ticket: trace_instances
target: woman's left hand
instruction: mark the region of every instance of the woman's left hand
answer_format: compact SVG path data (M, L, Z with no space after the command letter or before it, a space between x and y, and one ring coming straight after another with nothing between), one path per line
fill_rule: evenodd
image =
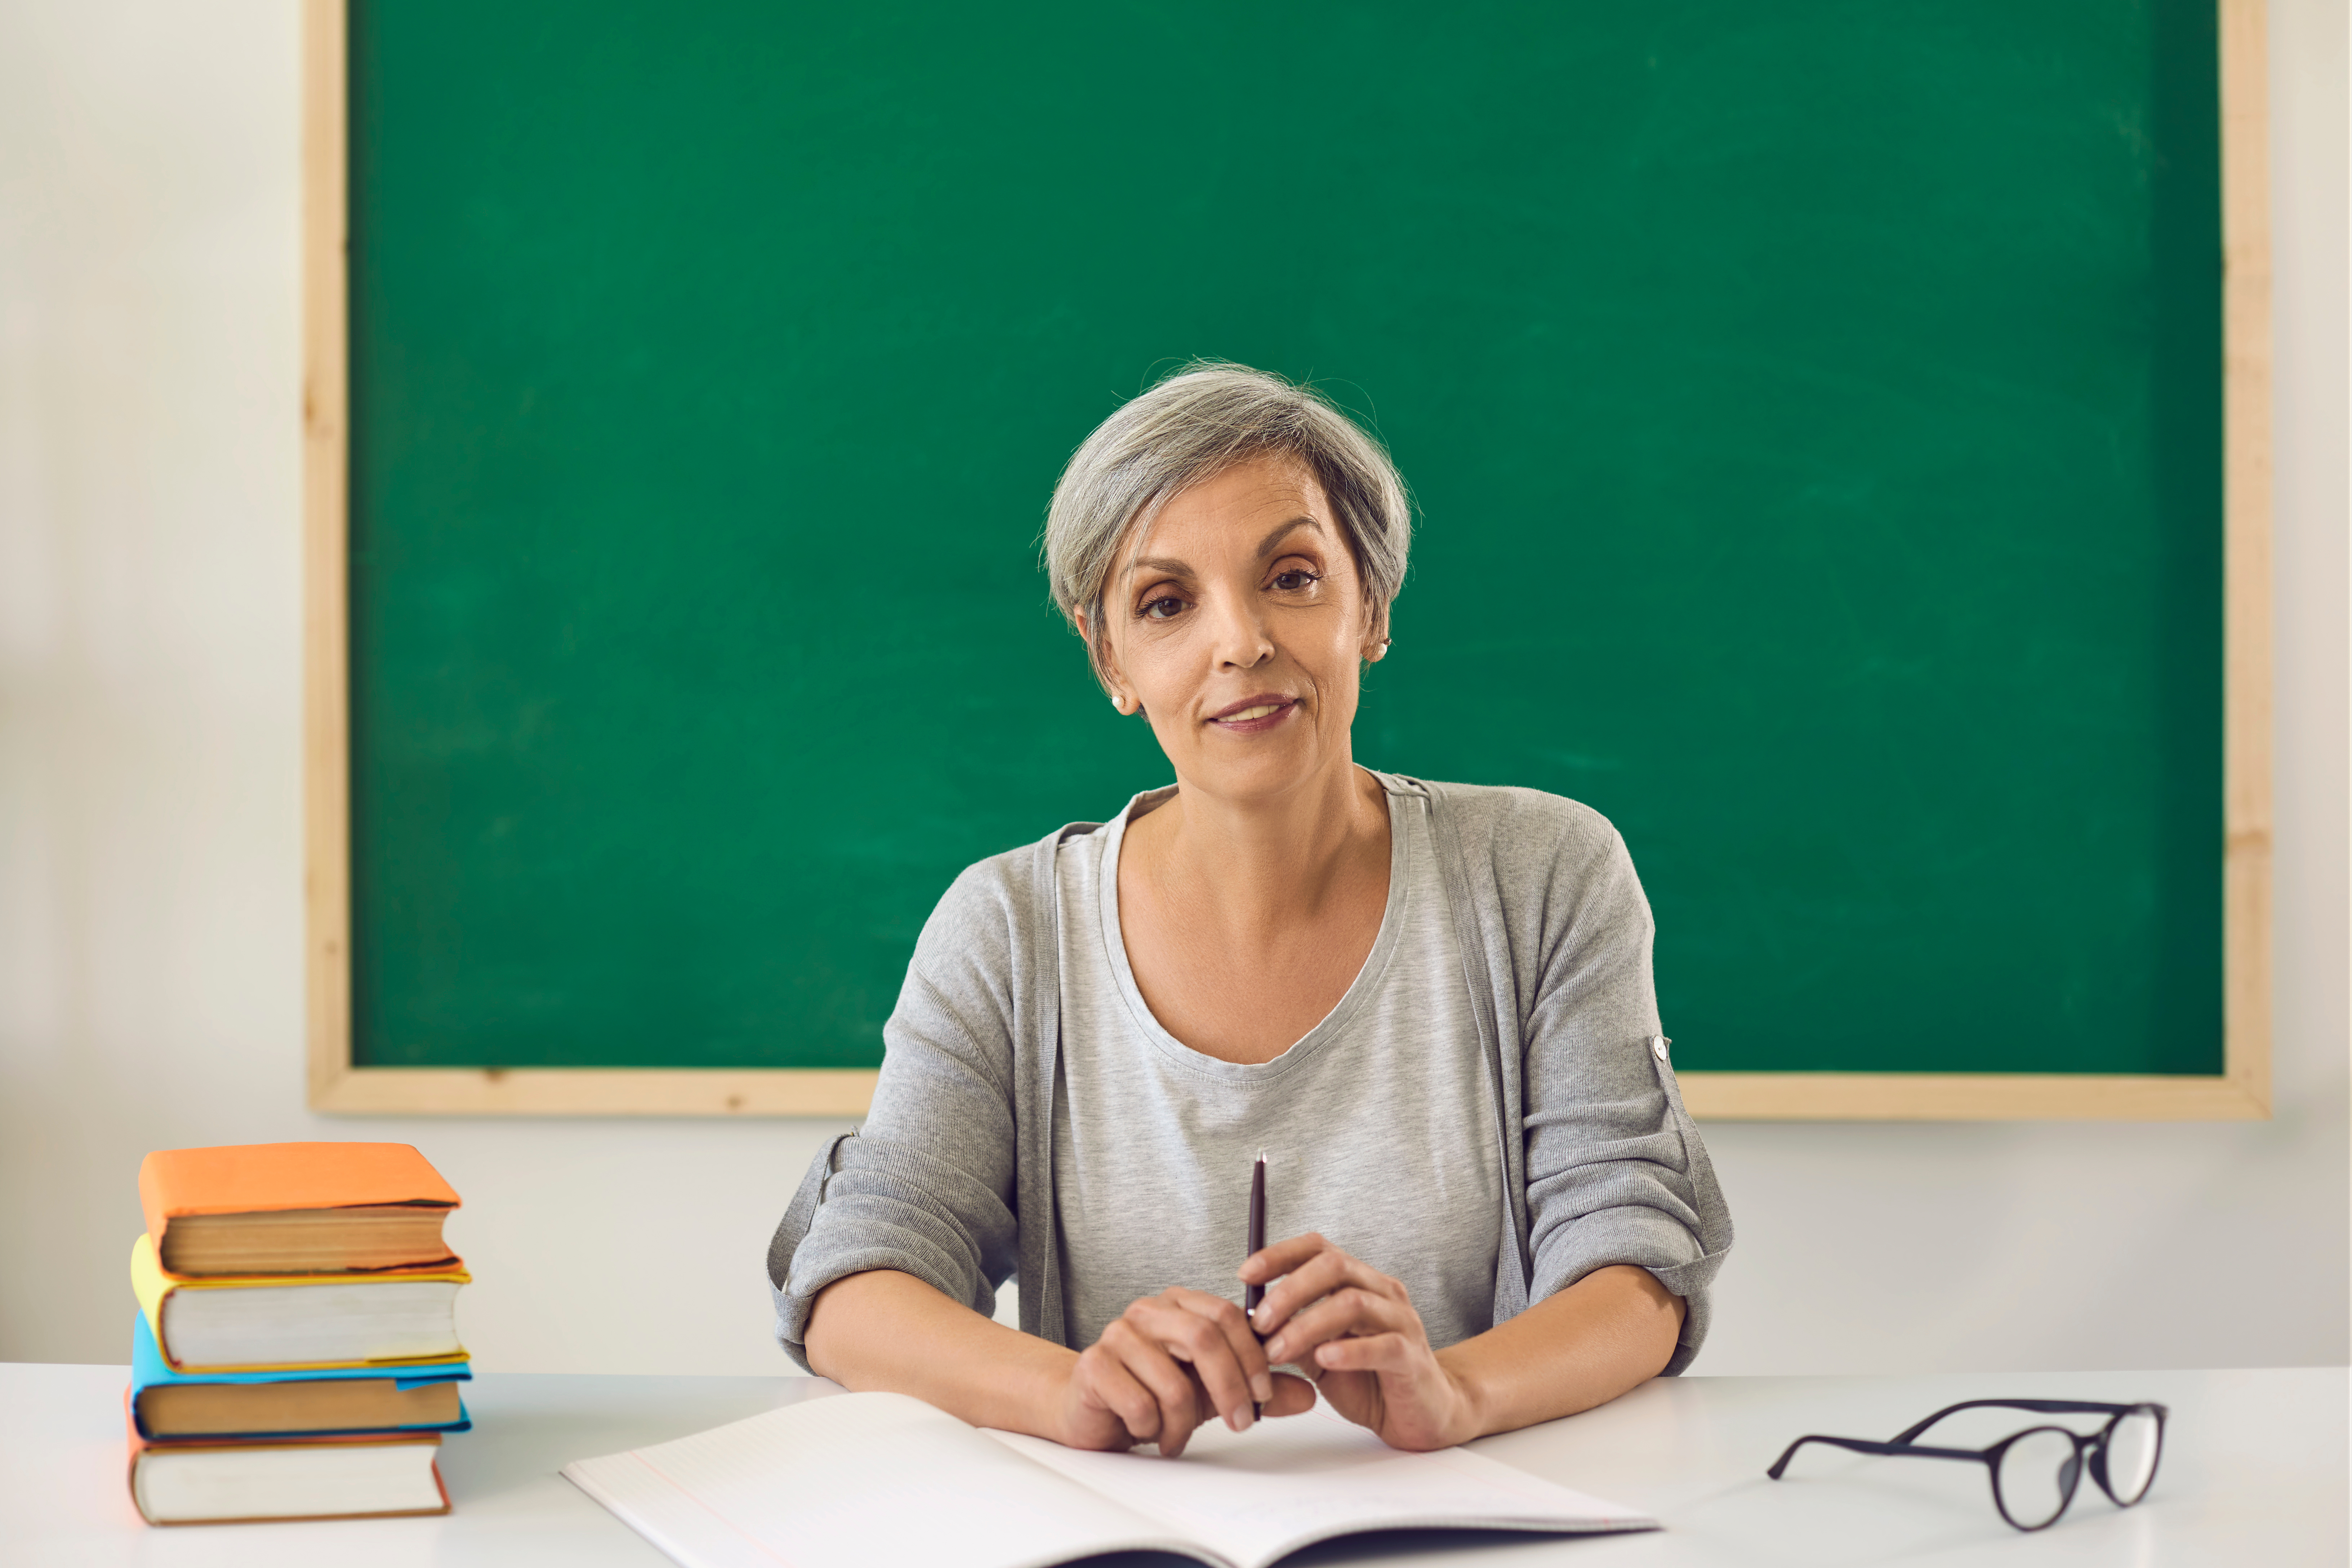
M1324 1398L1345 1417L1370 1429L1394 1448L1421 1451L1450 1447L1480 1434L1468 1391L1439 1361L1404 1286L1312 1233L1269 1246L1244 1261L1239 1276L1247 1284L1272 1281L1252 1323L1264 1340L1268 1363L1295 1364L1315 1380Z

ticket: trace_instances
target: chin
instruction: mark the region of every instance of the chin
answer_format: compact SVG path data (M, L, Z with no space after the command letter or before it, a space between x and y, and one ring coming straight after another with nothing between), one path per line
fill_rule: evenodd
M1315 747L1295 743L1301 737L1285 737L1295 742L1254 749L1252 755L1196 755L1194 768L1183 771L1186 780L1205 793L1234 801L1278 798L1313 782L1326 764Z

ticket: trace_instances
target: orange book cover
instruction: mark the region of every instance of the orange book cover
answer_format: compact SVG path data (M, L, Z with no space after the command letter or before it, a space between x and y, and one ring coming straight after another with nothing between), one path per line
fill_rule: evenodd
M161 1151L149 1153L142 1162L138 1184L148 1233L159 1247L173 1216L415 1204L456 1208L460 1198L419 1152L407 1144L362 1142L294 1142Z

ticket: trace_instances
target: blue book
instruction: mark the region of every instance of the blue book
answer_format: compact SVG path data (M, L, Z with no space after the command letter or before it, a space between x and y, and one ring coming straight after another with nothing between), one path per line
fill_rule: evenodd
M135 1314L130 1401L132 1422L141 1436L152 1439L283 1438L383 1433L459 1432L471 1427L457 1385L471 1379L469 1362L464 1358L397 1367L207 1373L176 1372L164 1361L143 1312Z

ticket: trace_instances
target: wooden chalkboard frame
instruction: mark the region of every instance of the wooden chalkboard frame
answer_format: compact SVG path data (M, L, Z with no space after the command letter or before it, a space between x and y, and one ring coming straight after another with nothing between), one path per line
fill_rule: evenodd
M2224 245L2225 597L2224 1072L2218 1076L1977 1075L1686 1072L1680 1082L1693 1114L1714 1120L2241 1120L2270 1116L2272 795L2271 297L2264 0L2217 0ZM363 1068L352 1064L348 555L349 432L346 0L306 0L304 45L304 539L308 1043L309 1105L331 1113L856 1116L867 1109L877 1074L849 1069L495 1069Z

